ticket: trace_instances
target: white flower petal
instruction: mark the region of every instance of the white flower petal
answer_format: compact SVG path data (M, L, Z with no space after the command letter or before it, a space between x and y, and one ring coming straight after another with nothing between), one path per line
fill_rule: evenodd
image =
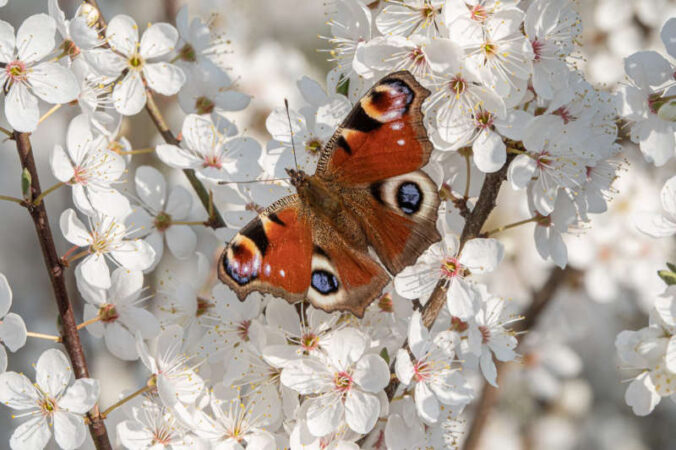
M131 116L140 112L146 103L146 94L142 79L139 72L131 71L118 83L114 87L112 96L115 109L122 115Z
M415 389L415 402L418 413L424 420L431 423L435 423L438 419L440 411L440 406L436 397L427 384L428 383L421 382L416 384Z
M488 383L497 388L497 370L494 362L491 353L486 346L483 346L481 350L481 355L479 360L481 372Z
M395 367L395 372L398 379L405 385L409 384L414 374L414 368L412 362L408 353L405 349L399 349L396 356Z
M64 450L69 450L78 448L83 444L86 437L86 428L83 417L64 411L56 411L54 415L54 433L57 444Z
M74 170L71 161L63 147L57 144L54 147L50 155L50 166L54 175L59 181L66 182L72 178L74 174Z
M377 396L353 388L348 393L345 400L345 420L349 427L355 432L364 434L372 430L376 423L380 413L380 402Z
M192 196L189 191L181 186L175 186L170 192L166 203L165 210L174 220L181 220L186 218L190 212L192 205Z
M179 259L186 259L193 255L195 251L197 243L197 236L190 226L186 225L174 225L167 229L165 233L167 245L172 254Z
M328 434L336 429L340 423L345 409L339 397L329 398L320 397L312 400L307 412L307 425L308 429L312 435L320 437Z
M166 164L172 167L180 169L191 168L196 168L201 166L202 160L196 157L189 151L174 145L166 144L161 144L156 147L157 156Z
M470 269L471 273L481 273L494 271L502 260L504 253L504 248L500 240L492 239L472 239L466 242L459 259L460 263L464 266Z
M23 83L14 83L10 89L5 99L5 105L4 110L7 120L14 130L22 132L31 132L35 130L39 121L40 113L38 106L38 100Z
M148 85L152 90L161 94L169 96L178 93L181 88L186 82L186 76L184 71L179 67L173 64L164 63L153 63L145 64L143 71Z
M0 272L0 318L4 317L8 312L11 308L13 295L11 288L7 279L5 275Z
M515 190L523 189L530 183L531 179L535 173L537 167L535 161L527 155L518 155L510 164L507 173L507 179Z
M27 63L38 61L48 55L54 49L55 45L56 22L49 16L45 14L38 14L29 17L24 21L17 32L16 41L16 46L20 60Z
M117 15L109 22L106 31L106 35L108 42L113 49L118 51L127 56L132 56L136 51L138 40L138 27L134 19L126 15Z
M37 390L29 379L25 375L12 372L0 373L0 402L13 409L22 410L35 408L39 395Z
M457 278L452 281L447 294L447 307L451 316L459 318L461 320L466 321L474 316L479 308L479 297L473 288L463 279Z
M149 268L154 263L156 254L151 245L144 241L138 239L131 241L125 241L115 250L110 252L114 259L124 267L131 270L144 270Z
M143 58L153 58L165 55L173 51L178 39L178 31L174 27L167 23L154 23L144 33L141 39L139 51Z
M6 63L10 62L14 60L15 38L15 34L13 26L10 23L0 20L0 62Z
M156 168L149 166L141 166L137 168L134 179L136 192L142 202L147 205L156 212L160 212L164 210L166 195L166 182L164 176Z
M485 130L479 134L472 146L473 152L473 160L481 172L490 173L498 171L506 162L506 146L499 135L489 130Z
M15 352L26 344L27 333L26 327L23 319L17 314L13 313L8 313L0 322L0 341L13 352Z
M123 360L132 361L138 359L138 353L135 344L135 339L129 331L121 325L119 319L117 321L107 324L104 335L106 346L113 355Z
M64 391L72 379L72 371L67 358L63 352L57 349L48 349L41 354L36 364L36 381L41 390L52 397L59 397Z
M58 406L74 413L81 414L86 414L95 404L98 399L100 391L100 387L97 380L90 378L81 378L74 381L72 385L67 390L63 396L59 399Z
M110 271L103 255L99 254L92 254L85 258L85 260L77 266L76 272L76 276L80 275L86 283L88 283L96 288L107 289L111 286Z
M51 431L46 418L42 416L31 417L31 418L17 427L14 431L9 441L9 445L12 450L31 450L42 449L46 447L51 437Z
M354 372L352 373L353 379L366 392L376 393L384 389L388 384L390 380L390 374L388 365L383 358L375 354L366 354L358 361L354 367Z
M77 79L72 71L57 63L46 62L33 67L27 79L30 83L34 93L43 100L49 103L56 104L62 104L70 102L76 99L80 92L80 86Z
M641 374L631 382L626 391L625 396L625 401L629 407L630 405L634 413L639 416L645 416L651 413L655 407L659 402L661 398L657 392L648 371Z

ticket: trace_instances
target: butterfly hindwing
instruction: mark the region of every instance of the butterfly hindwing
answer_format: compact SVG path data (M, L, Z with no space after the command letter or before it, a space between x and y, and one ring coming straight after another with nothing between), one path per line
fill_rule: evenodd
M420 254L432 244L441 238L436 228L437 215L440 202L436 184L421 170L371 183L367 188L354 190L352 195L346 195L346 205L355 212L366 235L368 243L372 246L390 273L397 274L405 267L414 263Z
M388 75L375 84L355 106L322 151L315 174L328 180L343 184L359 184L377 181L417 170L427 163L432 149L423 125L421 108L423 101L430 95L429 91L420 85L409 72L403 71Z

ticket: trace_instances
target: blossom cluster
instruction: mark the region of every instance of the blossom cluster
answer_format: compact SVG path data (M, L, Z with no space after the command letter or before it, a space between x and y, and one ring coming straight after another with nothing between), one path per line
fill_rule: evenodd
M99 10L84 2L69 20L55 0L48 0L48 13L28 17L18 29L0 20L0 57L5 117L15 132L34 132L41 122L39 101L78 110L68 125L65 142L54 145L48 158L57 187L70 186L73 207L60 212L58 229L72 246L62 258L63 269L72 268L83 307L82 326L117 358L143 364L145 385L136 393L119 396L123 416L110 434L124 448L427 448L445 448L457 444L457 419L476 397L479 380L498 386L498 363L519 360L520 342L515 326L522 317L517 306L493 292L486 279L499 270L510 249L497 236L501 228L468 239L463 231L486 178L501 175L528 215L509 227L530 224L539 262L565 267L569 261L569 236L596 215L607 211L621 167L618 116L630 126L630 136L650 164L663 165L674 155L674 71L676 19L668 21L661 32L669 59L654 52L640 52L626 59L628 83L612 94L592 86L575 64L583 24L572 0L397 0L389 1L335 0L330 15L329 55L335 64L323 84L304 76L297 83L304 105L272 110L264 122L271 139L263 146L238 128L229 113L246 109L252 97L239 91L226 67L227 41L202 20L181 9L175 23L149 23L143 31L132 17L118 14L103 27ZM323 147L363 93L383 75L407 69L432 93L423 106L424 124L435 149L425 169L438 186L442 202L437 227L443 239L424 251L416 263L401 271L359 319L347 313L332 313L255 292L241 303L231 289L213 281L214 258L198 252L200 225L210 226L217 206L230 236L268 204L289 192L278 180L296 160L301 169L313 173ZM52 435L60 448L78 448L86 439L85 417L99 399L99 381L90 377L75 380L64 352L50 348L37 360L35 385L24 374L8 371L5 347L14 352L25 344L27 333L23 319L9 311L13 295L5 276L0 280L0 401L27 418L13 431L10 448L45 448ZM640 372L627 390L627 402L637 414L649 414L662 396L671 395L673 379L674 292L671 287L654 305L649 328L618 335L617 346L623 361ZM635 219L640 230L659 237L676 233L676 178L670 178L661 192L662 213L643 213ZM123 122L146 109L155 120L166 142L140 151L124 136ZM184 170L211 191L206 220L194 221L194 193L180 185L170 185L162 172L168 167ZM175 138L158 119L156 95L175 96L185 117ZM161 277L156 270L168 254L188 265L190 274ZM430 324L423 316L441 285L445 305ZM158 166L134 164L138 153L152 153ZM580 372L578 360L571 356L562 376ZM531 377L557 378L540 367ZM162 279L154 290L148 281L152 275ZM564 345L551 345L566 356L570 353Z

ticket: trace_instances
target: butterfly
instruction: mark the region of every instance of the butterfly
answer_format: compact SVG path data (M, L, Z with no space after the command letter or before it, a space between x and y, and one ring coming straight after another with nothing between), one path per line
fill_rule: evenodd
M441 238L436 228L437 213L440 201L436 184L420 169L428 162L432 148L423 124L422 103L430 94L407 70L389 74L376 83L358 102L321 151L314 176L299 170L287 169L291 183L298 193L279 199L243 228L224 249L218 261L218 278L233 290L241 301L254 291L273 294L293 303L307 299L312 305L325 311L348 311L361 318L370 302L378 297L390 278L414 262L423 251ZM378 263L369 249L373 250L382 264Z

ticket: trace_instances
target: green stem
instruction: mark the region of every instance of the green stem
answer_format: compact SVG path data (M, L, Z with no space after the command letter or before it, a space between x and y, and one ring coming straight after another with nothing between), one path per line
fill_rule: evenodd
M530 218L519 221L499 227L490 231L485 233L485 236L491 236L500 232L523 225L528 223L537 221L539 218L539 216L535 216Z

